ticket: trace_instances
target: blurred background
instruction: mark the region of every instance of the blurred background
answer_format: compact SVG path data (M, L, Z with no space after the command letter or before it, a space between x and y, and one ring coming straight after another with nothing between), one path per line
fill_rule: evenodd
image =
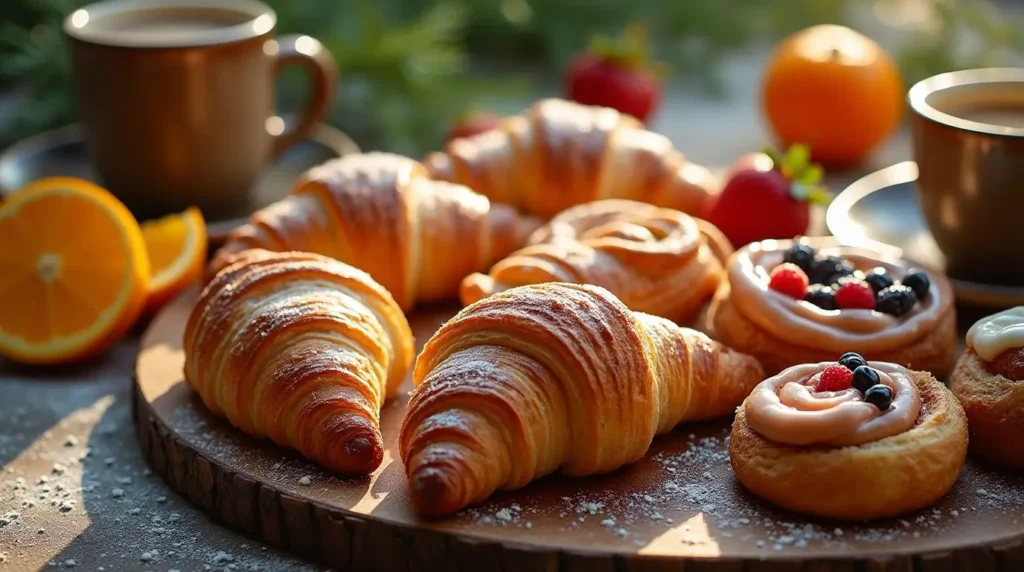
M878 41L898 63L906 85L938 72L969 67L1018 64L1024 49L1023 5L1009 0L586 0L267 0L279 14L279 33L302 32L322 40L338 59L342 80L330 122L348 132L364 149L386 149L416 156L439 146L452 123L472 110L488 109L503 113L517 112L539 96L562 94L566 64L598 34L620 34L630 23L644 23L653 57L667 64L662 104L651 120L651 127L665 133L696 159L711 162L759 147L765 137L758 110L757 88L765 61L780 38L812 24L826 23L845 24ZM29 134L75 121L69 62L59 26L64 15L87 2L80 0L2 0L0 14L0 148ZM303 97L304 79L298 71L281 81L279 99L284 110Z

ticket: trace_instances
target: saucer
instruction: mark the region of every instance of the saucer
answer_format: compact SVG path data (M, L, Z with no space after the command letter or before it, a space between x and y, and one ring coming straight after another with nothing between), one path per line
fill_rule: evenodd
M270 164L257 182L247 203L239 205L237 212L212 220L207 220L207 230L210 243L216 245L223 241L232 229L246 222L252 212L280 199L288 193L297 177L306 170L327 160L348 154L359 152L359 148L347 135L325 124L319 124L313 128L309 137L285 151ZM11 146L0 155L0 199L32 181L46 176L72 176L98 182L98 177L88 158L83 128L75 124L30 137Z
M929 230L917 197L916 188L918 170L916 162L905 161L870 174L852 183L833 200L826 213L826 224L829 231L842 243L866 248L906 259L916 264L941 272L945 272L945 259ZM990 285L949 277L958 301L969 305L994 309L1000 309L1024 304L1024 287Z

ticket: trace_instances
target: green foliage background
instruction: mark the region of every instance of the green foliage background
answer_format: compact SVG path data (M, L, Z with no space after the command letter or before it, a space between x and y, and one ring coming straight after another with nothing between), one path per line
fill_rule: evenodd
M447 127L456 117L481 103L514 96L524 97L539 90L558 91L563 65L597 33L619 33L630 21L645 21L653 42L655 55L674 68L673 81L695 82L713 93L721 93L717 64L729 51L757 42L772 42L795 30L817 23L845 23L851 9L869 4L859 0L267 0L278 13L280 33L301 32L317 37L333 52L342 71L341 89L330 121L349 132L365 148L383 148L416 155L439 144ZM0 134L0 146L28 134L75 120L68 59L59 27L63 16L87 2L83 0L3 0L0 7L0 88L19 89L26 94L13 123ZM908 84L921 77L951 69L997 63L1022 46L1020 27L996 13L990 3L982 0L923 0L932 4L940 25L911 39L899 56ZM302 98L303 78L288 74L280 84L283 109ZM967 56L952 49L964 34L981 40Z

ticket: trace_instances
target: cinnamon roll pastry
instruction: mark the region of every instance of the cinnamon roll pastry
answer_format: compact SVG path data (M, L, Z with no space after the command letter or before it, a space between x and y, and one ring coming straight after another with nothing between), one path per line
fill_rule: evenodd
M855 351L872 360L891 362L945 377L954 367L957 335L952 290L947 279L936 273L912 268L908 262L863 249L838 245L830 237L795 241L769 240L751 244L737 251L726 266L728 281L719 288L709 308L707 328L713 337L734 348L758 357L770 375L796 364L836 360L844 351Z
M312 168L299 179L289 196L253 214L249 223L233 231L211 263L211 273L226 265L234 254L254 247L275 251L307 251L329 256L366 271L392 294L403 310L409 311L417 301L456 300L460 282L467 274L487 268L522 244L539 223L530 217L522 217L508 205L494 205L485 197L465 187L429 178L425 167L413 159L386 153L348 155Z
M642 457L655 437L680 423L728 415L764 374L754 358L732 351L694 330L684 329L665 319L629 310L607 290L587 285L548 283L509 289L466 307L426 343L414 369L414 388L399 438L400 453L410 482L411 500L422 513L435 516L451 514L500 490L519 488L542 476L558 471L574 477L606 473Z
M717 188L708 170L689 162L665 136L645 129L637 119L610 108L583 105L560 99L546 99L538 102L522 115L507 118L495 129L472 137L455 139L447 144L444 152L431 153L424 160L433 177L466 185L496 202L509 204L546 220L576 204L614 198L639 201L694 214L700 214Z
M575 206L564 211L531 235L527 247L514 252L491 268L488 274L474 273L463 280L460 293L464 306L515 286L548 282L565 282L590 284L606 288L632 310L653 314L677 321L693 316L716 290L723 277L722 264L732 252L731 244L712 224L691 217L681 212L632 201L610 199Z
M235 257L203 290L189 318L184 336L185 378L209 410L252 436L271 439L280 446L293 448L332 471L369 474L380 465L384 453L378 417L383 400L395 394L410 367L414 350L411 331L403 313L388 292L362 271L323 256L305 253L274 253L251 249Z
M967 350L960 358L950 380L950 388L964 408L969 422L971 451L996 465L1015 470L1024 470L1024 449L1017 441L1017 436L1024 434L1024 306L1019 306L982 319L975 323L967 333Z
M866 362L859 354L848 353L838 362L796 365L757 385L737 411L730 439L730 459L738 481L753 493L777 505L803 514L845 520L866 520L900 515L932 504L947 493L959 475L966 458L968 436L965 412L947 388L929 373L909 370L893 363Z

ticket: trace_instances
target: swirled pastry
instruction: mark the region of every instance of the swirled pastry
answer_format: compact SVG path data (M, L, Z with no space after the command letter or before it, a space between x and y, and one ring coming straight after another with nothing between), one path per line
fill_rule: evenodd
M424 166L410 158L384 153L350 155L327 162L306 172L299 180L288 197L255 213L249 223L234 231L211 263L212 272L226 265L233 254L253 247L276 251L307 251L331 257L366 271L393 295L403 310L409 310L415 302L456 299L460 281L469 273L486 268L521 245L539 223L505 205L492 205L487 198L463 186L430 179Z
M694 214L701 213L713 191L712 177L707 170L687 161L666 136L644 129L639 120L609 108L588 106L560 99L547 99L538 102L521 116L507 118L494 130L468 138L456 139L448 143L444 151L429 154L424 161L434 177L467 185L495 202L511 204L523 211L547 219L576 204L614 198L635 200Z
M911 268L908 262L858 248L839 246L833 239L823 238L796 242L770 240L751 244L737 251L726 266L728 282L718 289L708 313L708 330L723 343L759 358L769 375L798 363L813 363L838 359L843 352L855 351L872 360L892 362L943 377L949 374L955 361L956 329L952 290L945 276Z
M408 474L413 504L426 515L446 515L486 498L498 489L516 489L542 476L558 471L574 477L608 472L643 457L653 438L682 422L716 417L730 413L764 374L755 359L725 348L698 332L682 328L665 319L631 311L605 289L587 285L548 283L510 289L468 306L427 341L414 370L414 388L399 438L400 454Z
M513 253L493 266L488 274L472 274L463 280L460 291L462 303L467 305L498 292L517 286L548 282L566 282L591 284L606 288L632 310L654 314L677 321L693 315L711 297L723 277L722 264L733 251L728 241L712 224L692 218L681 212L632 201L610 199L575 206L564 211L531 235L528 246Z
M927 506L946 494L958 477L966 458L967 428L964 411L949 391L929 373L912 371L892 363L866 362L858 354L845 354L842 363L805 364L792 367L758 385L738 410L730 438L730 457L737 479L755 494L785 508L804 514L846 520L863 520L895 516Z
M210 410L254 437L268 437L280 446L291 447L335 472L370 473L382 462L383 444L379 426L379 410L385 398L394 395L410 367L414 350L411 331L402 312L388 292L363 272L329 258L307 253L275 253L249 249L218 273L203 290L189 318L184 337L185 378Z
M1024 470L1024 449L1016 440L1024 431L1024 306L1019 306L982 319L975 323L967 333L967 350L961 357L951 377L950 388L962 405L969 421L971 451L991 462L1009 469Z

